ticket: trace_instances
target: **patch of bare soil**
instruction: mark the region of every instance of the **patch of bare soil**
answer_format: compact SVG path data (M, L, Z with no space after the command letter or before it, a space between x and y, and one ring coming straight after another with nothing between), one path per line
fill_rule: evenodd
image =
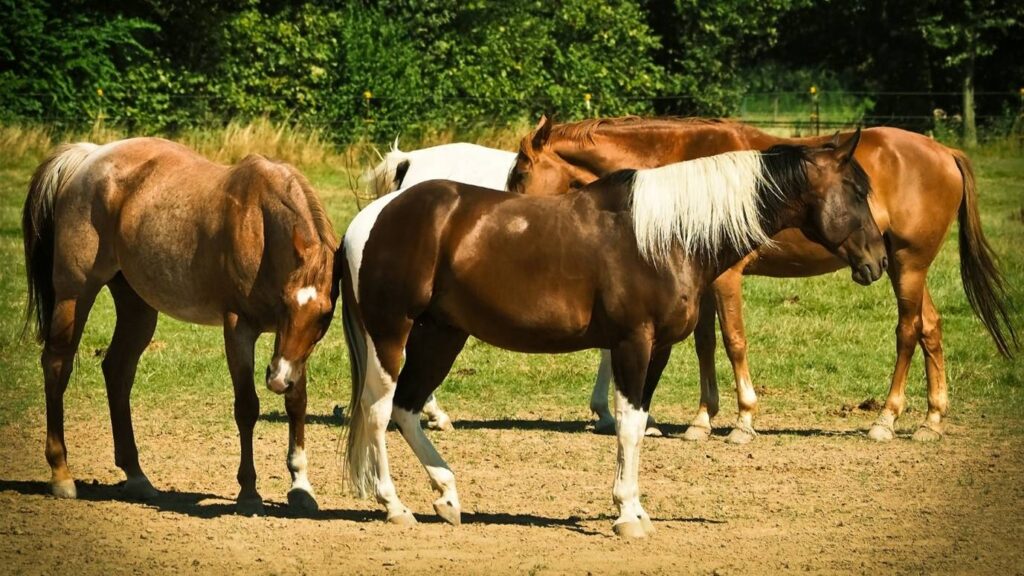
M1019 573L1024 563L1024 453L1019 432L953 425L942 443L924 445L911 442L906 428L894 443L876 444L863 437L871 415L841 420L822 429L803 429L796 422L771 420L753 444L741 447L725 444L720 430L708 443L688 444L676 434L644 440L641 482L644 502L659 531L648 540L628 542L612 536L611 482L614 471L615 439L584 432L582 422L534 421L470 421L451 433L429 433L456 472L464 510L462 527L451 527L434 519L427 477L397 432L388 432L397 491L422 521L414 527L387 526L375 502L354 500L342 488L336 448L340 429L332 416L312 416L308 436L312 478L321 511L308 518L292 517L286 505L286 423L278 416L265 417L257 427L256 453L260 489L269 504L267 517L252 518L233 515L238 445L233 425L199 427L186 414L150 412L135 417L143 464L162 496L148 505L123 500L105 414L69 414L67 437L80 497L73 502L44 495L49 474L43 455L43 414L31 415L37 426L0 428L0 566L5 573L31 574L170 573L557 573L739 574L793 572L830 573Z

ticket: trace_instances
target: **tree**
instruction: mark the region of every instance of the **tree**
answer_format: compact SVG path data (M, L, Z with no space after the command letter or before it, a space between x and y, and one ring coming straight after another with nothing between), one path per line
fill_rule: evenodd
M963 110L963 145L969 148L977 145L977 128L975 118L975 82L977 61L994 53L999 45L999 40L1021 25L1024 20L1024 3L998 0L966 0L946 1L932 0L931 15L923 20L919 27L920 32L929 45L943 55L944 66L959 70L962 80Z

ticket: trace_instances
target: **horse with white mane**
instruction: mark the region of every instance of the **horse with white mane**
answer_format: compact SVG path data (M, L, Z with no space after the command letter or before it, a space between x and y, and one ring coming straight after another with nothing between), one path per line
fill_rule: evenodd
M418 424L427 397L441 384L470 334L498 347L525 352L554 353L593 348L610 349L615 377L618 449L613 499L619 509L614 532L626 537L643 537L655 529L641 503L638 481L640 448L650 402L673 345L694 331L701 295L718 275L783 228L796 227L829 250L846 254L854 271L866 271L868 283L881 277L885 258L884 242L866 206L871 184L853 156L860 133L841 145L818 148L779 145L765 152L739 152L648 170L616 172L574 193L550 197L519 196L448 181L430 181L377 200L355 217L343 242L343 320L353 373L346 466L356 492L374 494L393 523L413 523L416 519L399 498L390 474L385 429L393 420L427 472L438 497L433 503L436 513L451 524L461 523L461 507L453 473ZM506 290L511 281L516 285L515 295Z

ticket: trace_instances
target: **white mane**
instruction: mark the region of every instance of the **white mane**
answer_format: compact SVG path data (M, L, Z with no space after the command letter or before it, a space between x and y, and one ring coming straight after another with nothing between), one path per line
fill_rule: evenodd
M674 246L679 245L689 255L714 257L722 247L733 247L741 251L749 251L770 241L768 234L761 227L758 188L773 194L782 195L777 185L764 170L761 152L743 150L636 172L633 183L631 205L634 228L640 254L646 260L656 264L665 260Z

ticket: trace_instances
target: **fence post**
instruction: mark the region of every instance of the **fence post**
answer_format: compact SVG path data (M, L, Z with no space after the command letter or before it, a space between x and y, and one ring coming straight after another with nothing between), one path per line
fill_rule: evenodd
M815 135L820 135L820 108L818 94L818 89L816 85L810 85L809 92L811 96L813 105L813 110L811 116L811 120L815 126Z
M584 104L586 111L587 117L592 117L592 108L591 104L592 94L590 93L584 93L583 96Z

